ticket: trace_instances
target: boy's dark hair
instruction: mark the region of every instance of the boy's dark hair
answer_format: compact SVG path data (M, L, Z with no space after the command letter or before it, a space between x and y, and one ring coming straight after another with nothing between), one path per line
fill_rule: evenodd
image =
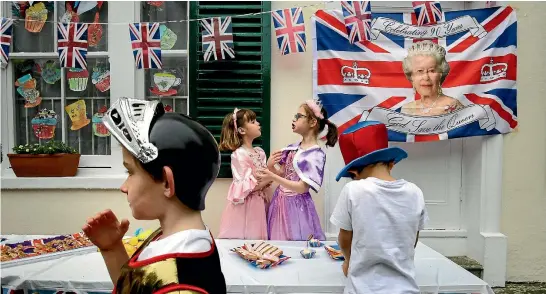
M349 168L351 179L353 179L354 180L356 176L353 172L357 173L355 174L360 174L363 170L365 168L369 166L372 166L383 165L388 167L391 162L375 162L377 163L368 164L370 165L357 166L350 169Z

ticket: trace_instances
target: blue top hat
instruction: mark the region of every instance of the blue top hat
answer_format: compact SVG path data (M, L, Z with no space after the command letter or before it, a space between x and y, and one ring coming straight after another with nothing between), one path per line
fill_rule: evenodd
M388 132L385 125L376 121L362 121L346 129L339 137L339 145L346 165L339 173L336 178L336 182L342 177L350 177L349 169L361 167L380 162L394 162L395 164L407 157L407 153L403 149L396 147L388 147Z

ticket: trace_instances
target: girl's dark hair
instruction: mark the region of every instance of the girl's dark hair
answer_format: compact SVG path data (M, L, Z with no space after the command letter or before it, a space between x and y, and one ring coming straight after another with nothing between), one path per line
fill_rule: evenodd
M302 106L304 109L309 120L310 119L316 119L318 123L317 124L318 128L317 129L317 134L323 131L326 125L328 126L328 130L326 136L327 141L325 146L333 147L337 143L338 137L338 133L337 126L328 120L327 112L325 108L321 108L321 113L325 119L318 118L311 109L305 102Z
M223 121L220 139L220 143L219 147L220 151L234 151L238 148L243 144L242 137L235 129L233 117L233 111L225 116ZM239 109L236 114L236 118L237 128L242 127L247 123L256 120L256 114L252 110L246 109Z

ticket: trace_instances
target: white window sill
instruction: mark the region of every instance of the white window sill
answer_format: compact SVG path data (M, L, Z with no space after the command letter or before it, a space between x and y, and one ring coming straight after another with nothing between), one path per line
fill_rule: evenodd
M119 170L115 170L110 168L79 168L76 176L72 177L18 177L14 174L12 168L2 169L1 186L2 190L40 189L119 189L127 177L127 174Z

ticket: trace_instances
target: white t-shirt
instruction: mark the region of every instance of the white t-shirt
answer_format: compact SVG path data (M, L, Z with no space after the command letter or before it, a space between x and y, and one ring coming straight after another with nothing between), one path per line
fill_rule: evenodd
M205 230L192 229L179 232L162 239L150 242L147 247L144 248L138 257L138 261L145 260L157 256L173 253L196 253L207 252L211 249L212 239L209 229Z
M366 179L353 181L346 184L342 191L330 220L335 225L342 229L353 232L353 236L348 277L344 293L348 294L361 293L386 294L419 294L419 288L415 280L414 247L418 231L424 229L425 222L428 218L422 191L414 184L404 180L386 181L371 177Z

